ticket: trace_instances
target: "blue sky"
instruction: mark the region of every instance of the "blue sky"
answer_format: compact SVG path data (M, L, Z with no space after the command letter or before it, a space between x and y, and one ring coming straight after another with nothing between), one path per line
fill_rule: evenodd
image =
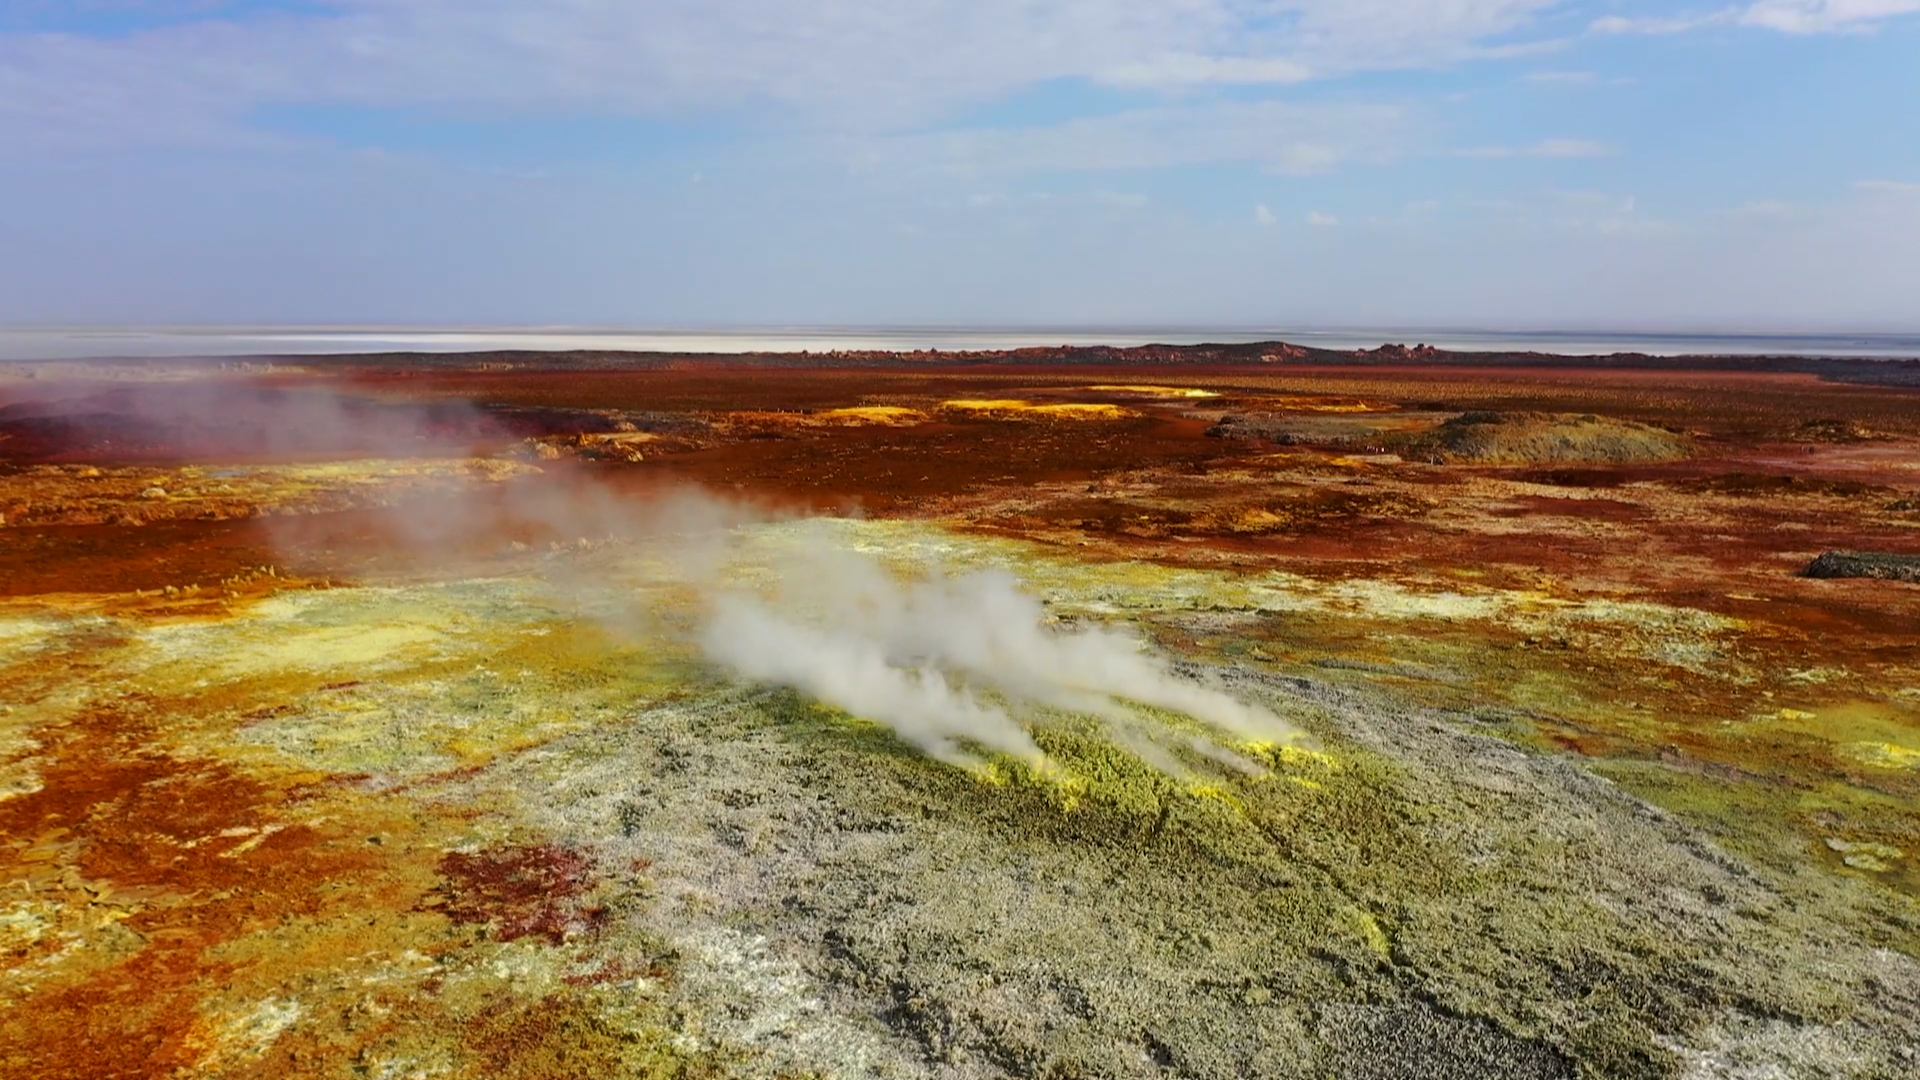
M898 324L1429 326L1613 329L1920 329L1920 0L1736 0L1561 3L1515 0L0 0L0 323L430 323L647 325Z

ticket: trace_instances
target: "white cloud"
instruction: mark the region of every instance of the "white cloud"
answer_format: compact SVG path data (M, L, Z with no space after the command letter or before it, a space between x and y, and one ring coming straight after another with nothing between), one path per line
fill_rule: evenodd
M1920 11L1920 0L1758 0L1754 3L1687 15L1635 17L1610 16L1594 20L1588 28L1594 33L1656 35L1676 34L1713 26L1738 25L1799 34L1871 31L1878 22Z
M1457 152L1457 156L1473 158L1593 158L1613 155L1613 149L1605 144L1590 140L1572 139L1548 139L1522 146L1490 146L1466 149Z
M1852 186L1857 190L1871 193L1903 195L1920 195L1920 182L1909 182L1880 179L1870 179L1855 182Z
M1307 222L1310 226L1320 228L1330 228L1339 225L1338 218L1315 210L1307 215Z
M1741 12L1739 21L1744 24L1793 33L1818 33L1867 29L1875 22L1920 11L1920 0L1760 0Z
M0 139L10 134L122 144L129 140L200 139L243 132L260 107L308 104L531 112L566 110L628 115L703 116L719 111L769 119L767 108L802 115L813 125L863 128L913 126L970 104L999 100L1049 80L1078 79L1151 87L1286 83L1365 70L1438 66L1512 49L1496 39L1523 31L1552 0L912 0L338 0L318 10L189 21L111 38L0 34Z
M1120 85L1289 84L1307 81L1314 76L1312 69L1295 60L1281 58L1219 57L1188 54L1175 54L1121 66L1099 74L1102 81Z
M1607 35L1666 35L1682 33L1708 26L1725 24L1734 20L1735 14L1732 9L1696 15L1631 17L1611 16L1594 20L1589 26L1590 32Z
M1277 219L1266 204L1257 204L1254 209L1254 217L1257 223L1263 226L1273 226Z

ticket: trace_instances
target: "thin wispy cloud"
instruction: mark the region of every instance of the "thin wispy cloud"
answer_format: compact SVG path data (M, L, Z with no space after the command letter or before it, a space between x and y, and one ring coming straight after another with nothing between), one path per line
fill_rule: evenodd
M1098 74L1102 81L1121 86L1145 86L1291 84L1308 81L1314 77L1313 69L1300 61L1282 58L1224 57L1185 54L1173 54L1121 66Z
M1597 19L1589 24L1589 32L1605 35L1637 35L1660 36L1684 33L1709 26L1724 25L1735 21L1734 11L1728 10L1692 14L1653 16L1608 16Z
M1601 34L1671 35L1717 26L1737 26L1767 29L1791 34L1852 33L1868 32L1887 20L1920 12L1920 0L1760 0L1752 4L1655 16L1608 16L1592 21L1590 31Z
M1911 322L1920 215L1905 134L1920 75L1901 50L1920 23L1917 0L446 0L0 0L0 207L0 320L393 321L751 322L1170 319L1251 322L1552 317L1540 304L1602 322L1612 298L1541 283L1610 275L1641 251L1640 281L1686 244L1701 253L1699 287L1662 289L1641 299L1746 311L1759 281L1785 307ZM1311 267L1274 241L1331 227ZM1704 70L1657 35L1713 35ZM1406 274L1441 252L1455 268L1446 287ZM1558 187L1633 190L1640 201L1564 199ZM1766 218L1780 192L1795 193L1791 217ZM1787 70L1796 93L1770 93Z
M868 167L907 168L917 167L970 172L1086 172L1151 169L1242 162L1281 175L1312 175L1355 161L1384 161L1395 155L1404 132L1404 111L1395 105L1300 104L1266 101L1148 109L1032 127L967 129L875 139L862 144L859 156Z
M1456 152L1459 157L1488 159L1525 158L1574 159L1607 157L1615 153L1614 148L1590 139L1543 139L1534 143L1516 146L1486 146L1463 149Z
M1446 65L1507 44L1493 40L1523 30L1552 0L1430 0L1354 3L1329 0L1065 0L900 0L887 4L834 0L342 0L319 10L225 12L114 36L0 34L4 119L17 127L31 120L72 140L91 132L106 140L244 130L262 107L312 104L421 109L581 110L646 116L775 108L830 126L911 127L953 110L1061 79L1150 88L1291 83L1369 70Z
M1823 33L1864 30L1879 22L1899 16L1920 12L1920 0L1761 0L1741 11L1738 21L1744 24L1792 33Z

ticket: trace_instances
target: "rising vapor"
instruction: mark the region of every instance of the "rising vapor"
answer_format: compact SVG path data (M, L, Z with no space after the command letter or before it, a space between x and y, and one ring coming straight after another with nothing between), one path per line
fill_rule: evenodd
M1042 604L1002 570L901 581L876 559L834 545L822 532L774 564L775 585L759 591L723 590L715 595L699 641L706 657L750 680L788 686L856 715L888 725L906 741L942 760L965 764L981 749L1039 762L1043 755L1020 719L1043 707L1097 717L1126 745L1162 768L1181 770L1168 743L1251 772L1259 768L1204 735L1181 735L1147 718L1143 708L1182 714L1237 742L1290 743L1301 733L1270 712L1173 674L1169 663L1132 634L1105 627L1062 628L1050 625Z
M1117 742L1167 772L1183 772L1182 752L1255 773L1261 768L1228 748L1234 744L1295 742L1301 734L1272 713L1180 676L1142 638L1117 628L1054 626L1041 603L1004 570L903 580L873 557L848 550L823 529L804 532L802 544L772 560L765 588L730 586L724 571L753 529L785 516L768 508L688 487L622 492L581 469L557 466L477 471L469 482L385 508L380 519L388 539L430 566L458 546L526 549L519 539L547 538L557 550L615 541L670 569L677 612L690 599L699 616L691 630L636 594L631 603L607 603L606 584L588 560L548 559L540 571L545 582L615 628L639 634L685 634L708 660L752 682L789 687L891 729L904 741L943 761L965 765L984 753L1005 754L1037 764L1045 757L1028 729L1048 710L1098 718ZM384 454L464 458L512 443L514 432L469 403L389 404L315 388L214 385L119 389L68 405L59 420L126 442L131 431L160 456L210 450L271 458ZM299 521L275 518L266 527L285 546L297 542ZM1204 734L1167 713L1197 721Z

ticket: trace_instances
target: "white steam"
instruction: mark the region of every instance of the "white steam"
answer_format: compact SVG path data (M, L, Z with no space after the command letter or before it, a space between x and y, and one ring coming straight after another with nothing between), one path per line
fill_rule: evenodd
M1098 718L1117 742L1158 767L1179 774L1196 757L1253 772L1260 767L1228 748L1235 744L1293 742L1300 734L1272 713L1180 676L1138 636L1115 628L1052 626L1042 604L1004 571L902 580L876 559L848 550L823 529L802 534L804 542L766 566L765 588L750 590L726 584L728 564L745 569L739 541L781 514L692 488L619 488L587 469L557 466L548 471L478 469L463 485L387 508L377 519L387 542L427 566L454 567L484 549L567 555L539 558L542 578L579 609L637 637L687 634L709 660L751 681L789 687L862 718L887 725L907 742L943 760L964 765L986 751L1039 762L1044 756L1029 729L1049 711ZM21 407L51 412L71 442L141 433L140 446L158 453L236 453L249 458L418 454L464 455L503 434L491 418L467 402L383 403L336 393L324 387L246 384L126 389ZM669 589L612 595L602 561L573 554L598 549L607 541L661 569ZM274 518L267 528L296 558L308 521ZM688 603L699 619L686 626Z
M753 681L788 686L861 717L886 724L906 741L943 760L964 764L976 748L1038 761L1043 755L1018 717L1043 707L1099 717L1122 743L1160 767L1180 771L1168 743L1238 768L1256 772L1258 767L1204 736L1176 732L1143 716L1141 707L1182 714L1237 742L1293 742L1300 733L1272 713L1174 674L1168 663L1132 634L1099 627L1064 629L1049 625L1042 603L1020 589L1013 576L1000 570L901 582L879 562L816 538L775 565L776 585L760 592L724 591L715 596L700 639L706 657Z

